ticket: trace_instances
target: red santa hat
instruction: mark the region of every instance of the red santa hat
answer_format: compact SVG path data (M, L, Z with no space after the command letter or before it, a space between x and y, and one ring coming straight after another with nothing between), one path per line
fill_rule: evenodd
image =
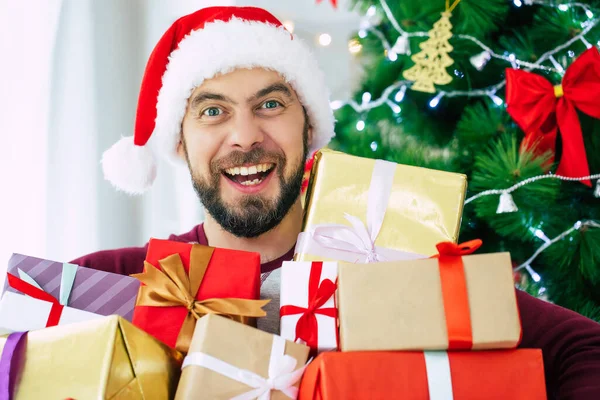
M281 22L266 10L253 7L208 7L178 19L161 38L150 56L142 81L136 116L134 137L124 137L104 153L102 160L104 175L116 188L131 194L141 194L151 186L156 176L155 152L177 163L184 163L177 155L176 149L180 139L181 127L189 96L205 80L238 68L249 68L260 67L279 72L282 76L295 90L308 115L313 131L312 151L325 146L334 134L334 120L324 76L309 48L298 38L286 31Z

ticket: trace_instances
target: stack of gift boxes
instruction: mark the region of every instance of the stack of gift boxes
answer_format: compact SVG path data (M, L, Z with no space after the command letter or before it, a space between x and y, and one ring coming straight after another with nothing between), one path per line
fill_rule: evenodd
M323 150L316 158L309 187L304 225L296 250L295 261L284 263L282 274L281 313L281 333L285 338L306 342L319 354L307 367L300 389L299 399L349 399L378 398L435 399L546 399L541 350L537 349L515 349L522 337L509 253L471 255L482 243L477 240L457 245L467 179L463 175L399 165L379 160L369 160Z
M265 316L263 308L270 300L260 300L260 254L154 239L150 240L143 273L127 277L15 254L9 262L7 285L0 303L0 329L9 336L0 340L2 370L9 372L3 384L14 398L195 399L350 399L383 398L430 399L545 399L545 385L541 350L516 348L522 335L509 254L472 254L481 244L479 240L457 244L467 180L463 175L400 165L323 150L316 155L307 194L303 230L298 239L294 260L282 265L280 307L281 337L255 329L257 319Z

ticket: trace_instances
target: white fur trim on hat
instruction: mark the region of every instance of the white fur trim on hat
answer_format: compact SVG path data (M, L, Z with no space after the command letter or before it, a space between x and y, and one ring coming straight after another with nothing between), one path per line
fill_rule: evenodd
M134 145L133 137L123 137L104 153L101 161L105 179L109 181L118 189L130 194L141 194L150 188L156 176L156 164L154 154L149 146L140 146Z
M176 150L180 137L181 126L186 110L188 99L195 88L201 85L203 81L217 75L230 72L237 68L248 68L261 67L279 72L288 83L293 87L306 110L313 130L311 152L325 146L334 135L334 117L329 102L329 93L325 84L325 78L309 48L296 36L292 39L290 33L283 28L268 24L234 18L226 22L216 21L205 25L203 29L193 31L180 42L178 48L171 53L170 60L163 78L161 90L158 95L156 125L152 136L156 142L158 151L172 161L181 162Z

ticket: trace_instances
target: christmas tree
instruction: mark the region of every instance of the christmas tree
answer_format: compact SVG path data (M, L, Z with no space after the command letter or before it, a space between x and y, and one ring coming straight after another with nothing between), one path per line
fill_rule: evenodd
M594 1L494 0L415 1L411 0L362 0L351 5L365 17L349 44L350 51L356 54L365 72L354 98L336 100L331 103L336 112L336 137L330 147L358 156L385 159L399 163L463 173L468 176L469 185L461 231L461 241L482 238L485 252L510 251L514 265L516 285L530 293L600 321L600 185L600 58L600 4Z

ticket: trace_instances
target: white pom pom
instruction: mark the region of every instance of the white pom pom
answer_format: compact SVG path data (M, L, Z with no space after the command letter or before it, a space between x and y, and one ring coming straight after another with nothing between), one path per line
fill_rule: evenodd
M133 142L133 137L124 137L114 144L111 148L104 152L102 159L102 165L105 179L109 181L118 189L130 194L140 194L150 188L156 176L156 164L154 155L148 145L144 146L136 146Z

